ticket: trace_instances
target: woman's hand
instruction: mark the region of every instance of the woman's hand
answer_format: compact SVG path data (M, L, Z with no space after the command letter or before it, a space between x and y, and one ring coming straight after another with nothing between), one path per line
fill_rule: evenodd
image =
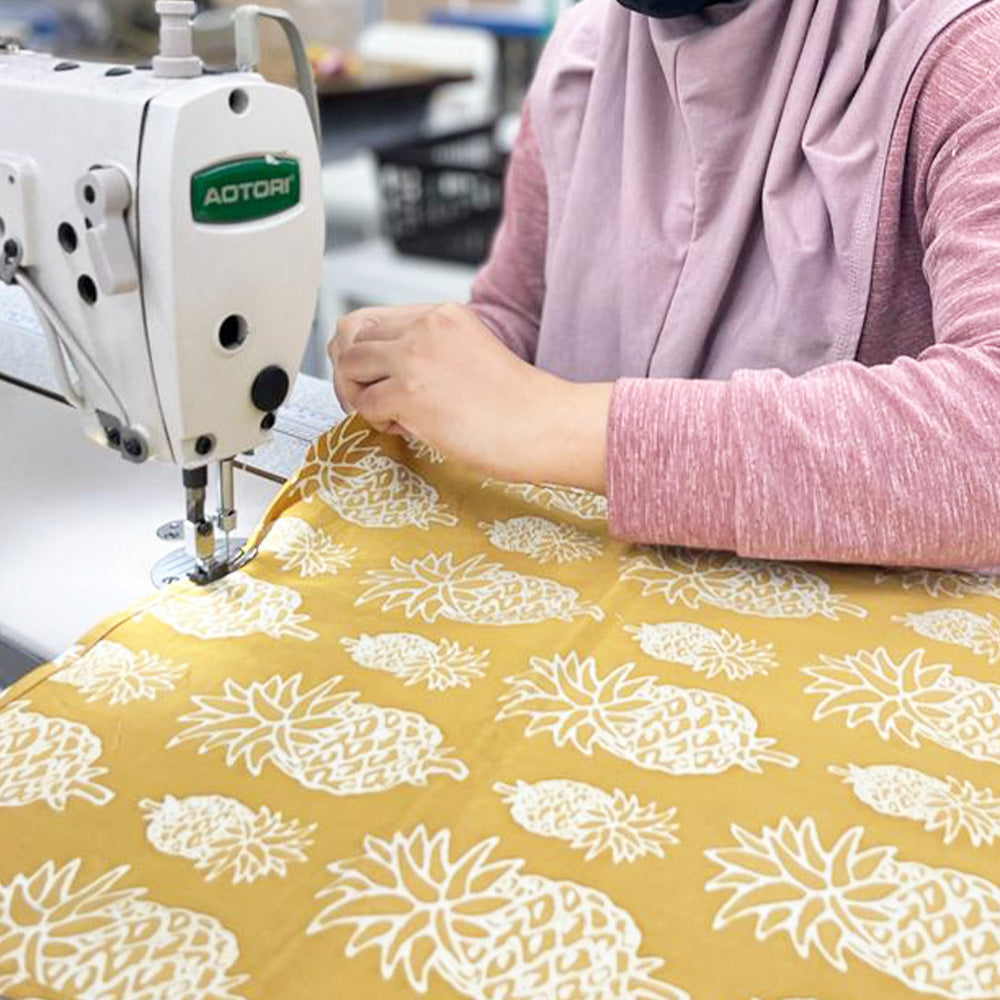
M365 308L354 311L340 318L335 333L328 346L328 355L332 364L334 389L339 402L346 412L354 412L357 408L357 397L365 385L352 382L342 370L341 357L353 344L359 333L368 328L380 326L384 329L403 329L424 314L437 307L433 304L417 304L395 307Z
M468 308L450 304L362 310L342 319L330 350L338 396L346 409L355 409L377 429L423 440L450 457L498 479L551 482L604 491L605 432L611 385L575 385L528 365L499 342Z

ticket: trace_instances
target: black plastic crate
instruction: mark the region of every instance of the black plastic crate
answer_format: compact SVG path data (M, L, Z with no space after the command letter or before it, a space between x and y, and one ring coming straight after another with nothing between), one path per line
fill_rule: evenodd
M495 121L481 125L377 150L384 230L401 253L442 260L478 265L486 259L502 213L503 182L508 156L497 147L494 137Z

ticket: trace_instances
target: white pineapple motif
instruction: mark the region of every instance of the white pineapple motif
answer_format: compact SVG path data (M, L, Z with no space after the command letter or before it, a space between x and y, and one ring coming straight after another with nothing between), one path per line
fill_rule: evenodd
M721 674L730 680L741 680L757 675L764 675L777 666L772 644L761 645L724 629L714 630L698 623L684 622L669 622L657 624L644 624L638 627L627 626L625 631L634 636L645 654L662 661L683 664L711 679Z
M428 531L433 525L454 526L459 520L440 500L438 491L414 471L381 452L370 429L354 419L348 419L319 439L308 454L290 499L299 499L309 503L318 498L346 521L366 528L414 528Z
M949 846L962 833L968 834L973 846L990 845L1000 834L1000 798L990 789L978 789L972 783L949 776L942 780L915 769L896 765L875 765L862 767L849 764L847 770L831 766L830 772L843 777L845 782L852 787L858 799L882 814L921 821L928 832L944 830L944 843Z
M627 663L602 673L593 658L581 660L575 652L548 660L532 657L530 670L506 681L513 688L501 698L502 707L496 719L527 716L526 735L549 733L558 747L571 743L578 751L590 755L596 747L645 769L674 774L717 774L736 766L759 773L764 762L793 768L799 763L796 757L770 749L775 741L757 736L758 721L745 705L715 692L663 684L654 676L633 677L634 664Z
M225 748L228 767L242 763L258 778L264 764L270 763L304 787L338 796L377 793L405 784L424 785L430 776L441 774L462 781L468 774L465 764L449 755L440 730L418 714L359 701L359 693L334 691L343 679L333 676L311 691L301 692L302 674L286 678L276 675L264 683L253 681L246 688L229 678L224 683L224 695L192 697L198 710L178 720L190 726L169 741L168 749L190 741L200 742L199 753Z
M493 546L503 551L524 554L543 564L552 561L562 564L577 561L590 561L600 554L602 548L599 536L566 523L561 523L538 517L517 517L506 520L480 523L479 527L487 536Z
M663 964L661 959L640 957L641 932L631 916L600 891L574 883L522 873L523 860L494 860L498 838L486 839L453 859L450 830L429 834L422 825L407 833L397 833L389 840L366 836L364 855L328 866L335 882L318 896L330 900L308 928L310 936L341 925L353 930L345 951L349 958L372 948L378 951L382 977L388 981L400 970L411 989L425 994L435 973L457 992L475 1000L660 1000L690 1000L687 993L652 976Z
M303 519L290 516L282 516L271 525L260 551L273 553L286 571L297 570L302 578L336 574L342 569L349 569L358 552L357 548L350 548L334 542L325 531L314 527Z
M1000 573L978 572L966 573L958 571L917 569L891 572L877 572L874 580L878 584L894 582L898 583L906 590L924 590L930 597L941 598L964 598L968 596L986 596L1000 599Z
M614 863L631 862L649 855L664 858L663 847L679 844L676 834L679 828L673 821L677 811L673 808L660 812L657 803L640 804L637 798L616 788L611 793L583 782L561 779L552 779L533 783L519 781L513 786L498 782L493 787L510 807L514 820L529 832L566 841L575 849L586 850L585 859L589 861L609 850Z
M82 723L29 711L28 701L14 701L0 712L0 807L21 807L41 801L54 810L63 811L71 798L79 798L101 807L114 799L114 793L95 780L108 772L106 767L94 766L104 750L100 738Z
M472 681L482 677L488 662L489 651L479 652L471 648L462 649L458 644L445 639L435 642L423 636L409 633L383 633L372 636L364 634L357 638L342 638L341 642L355 663L366 669L385 671L404 681L406 686L425 684L430 691L439 691L457 687L469 688Z
M174 584L164 597L149 606L148 612L175 631L204 640L243 637L259 633L274 639L294 638L306 641L317 640L318 634L304 626L310 616L297 612L303 600L299 593L288 587L267 582L238 571L202 588L188 583Z
M230 974L240 957L236 937L216 919L198 912L166 906L146 898L145 888L123 888L118 885L130 869L127 865L110 870L87 883L80 875L82 861L78 858L58 867L50 860L33 873L16 875L10 884L0 884L0 992L31 990L48 996L56 993L79 1000L180 1000L243 1000L235 991L249 978Z
M892 620L904 624L923 637L965 647L978 654L986 656L991 664L1000 663L1000 619L991 614L981 615L961 609L937 609L928 612L894 616Z
M754 918L758 941L780 933L788 934L799 956L806 959L813 951L843 973L850 955L918 992L965 1000L996 997L1000 988L1000 889L985 879L959 871L897 860L895 847L862 848L863 827L849 829L828 849L821 840L811 816L798 824L785 816L775 828L764 827L758 836L734 825L731 829L738 845L706 851L707 857L722 869L705 888L732 893L717 914L713 926L719 931L740 918Z
M608 505L606 497L580 488L558 486L550 484L531 484L503 482L487 478L482 482L482 488L499 487L506 493L548 510L571 515L583 520L608 520Z
M416 438L410 438L406 440L406 447L415 458L426 460L432 464L444 464L445 458L441 451L431 445Z
M140 802L147 824L147 840L161 853L194 861L197 870L206 872L206 881L212 881L228 872L234 884L250 883L272 874L285 877L288 863L308 861L306 849L313 844L311 837L318 825L301 826L297 821L285 821L281 814L264 807L256 812L238 800L218 795L198 796L179 799L169 795L161 802L147 799Z
M74 647L56 661L64 668L51 675L50 680L77 688L88 702L105 702L110 705L123 705L139 700L155 700L161 693L175 690L178 681L188 673L188 665L174 662L147 651L135 652L120 644L109 640L102 640L84 653L84 647Z
M359 606L380 599L383 612L402 606L408 618L419 617L430 624L442 617L458 623L499 626L540 623L551 620L570 621L583 615L601 621L605 614L597 605L581 601L578 591L552 580L520 574L493 563L486 563L480 554L456 565L452 553L432 555L407 563L393 556L390 569L368 571L367 578L371 585L355 603Z
M622 557L623 567L619 579L641 582L643 596L661 594L670 604L681 602L692 610L708 605L740 614L772 618L804 619L818 615L838 621L842 614L863 618L867 616L865 608L849 603L842 595L833 593L825 580L800 565L741 558L732 554L679 548L657 548Z
M953 674L951 665L924 663L924 649L914 650L897 664L883 647L871 652L865 651L840 659L821 656L823 665L805 668L803 672L815 679L805 692L824 696L813 714L816 722L828 716L843 714L849 729L864 724L873 724L883 741L897 736L913 747L919 747L924 739L977 760L1000 762L1000 686Z

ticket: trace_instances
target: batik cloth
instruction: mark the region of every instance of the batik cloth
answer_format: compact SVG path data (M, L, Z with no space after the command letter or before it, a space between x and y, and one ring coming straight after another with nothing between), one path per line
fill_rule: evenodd
M180 583L107 623L0 698L0 995L65 1000L412 1000L663 1000L831 1000L1000 997L1000 577L768 563L708 552L630 547L608 539L603 498L577 490L488 482L352 418L320 439L256 532L261 555L244 570L204 589Z

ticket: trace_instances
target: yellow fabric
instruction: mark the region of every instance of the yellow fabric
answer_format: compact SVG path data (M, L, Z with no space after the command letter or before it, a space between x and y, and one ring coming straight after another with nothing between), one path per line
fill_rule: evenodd
M411 448L351 420L323 438L258 530L262 553L246 571L203 591L180 585L99 629L62 659L28 677L0 699L0 993L13 998L266 1000L449 998L774 1000L1000 996L1000 685L1000 577L754 563L719 554L632 549L607 539L602 499L573 491L482 483L423 448Z

